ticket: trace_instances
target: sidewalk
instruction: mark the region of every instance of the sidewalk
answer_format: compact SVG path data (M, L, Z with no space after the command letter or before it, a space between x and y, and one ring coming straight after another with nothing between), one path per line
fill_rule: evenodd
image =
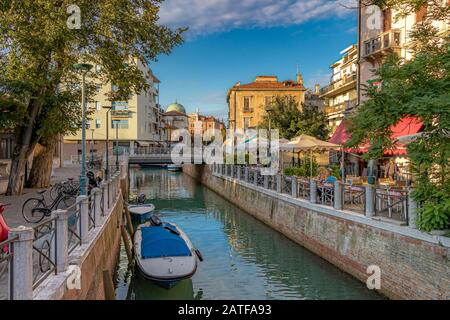
M0 202L7 204L10 204L6 209L4 213L4 217L9 227L16 227L20 225L29 225L23 218L21 213L23 204L29 197L40 196L36 193L44 189L24 189L24 193L19 196L8 196L0 195ZM54 169L51 181L52 184L66 180L69 178L73 178L77 180L80 173L80 166L69 166L71 167L55 168ZM50 201L48 192L43 195L47 198L45 199Z

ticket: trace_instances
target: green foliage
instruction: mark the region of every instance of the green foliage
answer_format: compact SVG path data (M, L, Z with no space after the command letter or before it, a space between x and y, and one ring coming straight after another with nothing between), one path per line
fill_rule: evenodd
M300 166L296 167L285 168L284 171L284 175L288 176L309 177L310 177L311 173L311 168L310 163L312 162L308 159L306 159L301 162ZM318 175L319 167L319 166L315 158L313 158L312 165L312 176L314 177Z
M161 0L142 0L138 1L118 0L79 0L75 2L65 1L31 0L1 0L0 5L0 125L17 126L34 126L33 135L40 135L71 132L79 126L80 76L73 68L73 64L81 61L102 66L101 70L89 74L89 78L116 84L119 89L109 93L110 100L124 100L132 93L139 93L147 87L146 74L138 68L137 61L154 61L158 55L170 53L173 47L182 43L182 29L173 30L158 24L158 13ZM69 16L67 9L70 4L75 4L81 8L81 30L69 29L67 23ZM94 91L88 90L88 98Z
M281 137L289 140L301 134L310 135L323 140L327 138L329 131L327 119L326 115L318 110L317 107L310 105L302 105L301 112L298 102L291 96L277 96L271 106L270 105L271 110L270 114L266 115L263 120L261 127L268 129L269 127L269 118L270 118L271 129L278 129Z
M334 164L329 167L329 168L331 172L331 175L339 179L341 178L340 168L339 165L335 164Z
M421 206L419 213L418 226L421 230L442 229L448 226L449 221L450 185L450 168L449 164L450 154L450 44L449 37L441 37L436 29L429 22L417 25L415 29L411 34L413 38L413 58L407 62L394 55L388 57L376 74L376 81L382 83L381 88L368 84L366 93L368 100L360 106L359 112L350 119L350 130L352 137L347 146L352 147L367 143L371 146L369 152L365 155L365 159L375 159L381 157L386 149L394 148L396 143L390 139L391 133L390 128L405 117L414 117L423 121L424 133L418 139L408 145L408 155L410 159L415 180L415 187L414 198ZM448 7L442 11L442 16L448 17ZM420 1L404 1L413 5Z

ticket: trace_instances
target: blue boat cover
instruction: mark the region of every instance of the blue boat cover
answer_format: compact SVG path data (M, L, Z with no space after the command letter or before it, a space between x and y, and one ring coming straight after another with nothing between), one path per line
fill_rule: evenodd
M154 226L150 227L142 227L141 230L142 237L141 248L141 255L142 259L146 259L164 257L189 256L191 255L191 251L183 239L177 235L164 228L164 226ZM168 224L164 225L176 230L175 226Z

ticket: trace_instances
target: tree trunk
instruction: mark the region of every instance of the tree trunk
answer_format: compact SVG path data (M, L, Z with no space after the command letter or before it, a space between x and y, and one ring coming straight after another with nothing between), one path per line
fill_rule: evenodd
M30 155L39 139L34 130L35 121L42 107L42 99L38 100L36 98L32 98L29 103L28 111L28 117L23 125L19 126L16 131L16 136L15 147L11 163L10 173L6 195L20 195L23 191L25 179L25 171L26 163Z
M54 151L57 143L57 137L50 137L45 139L41 139L40 143L36 145L34 152L33 162L30 174L27 183L27 187L32 188L46 188L50 186L51 175L52 171Z

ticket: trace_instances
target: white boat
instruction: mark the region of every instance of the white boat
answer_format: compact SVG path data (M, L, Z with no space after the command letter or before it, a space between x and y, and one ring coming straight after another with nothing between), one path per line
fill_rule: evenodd
M188 237L176 224L164 222L161 222L158 217L152 216L149 222L141 225L136 229L134 240L134 249L137 266L140 270L144 277L152 281L165 288L171 288L181 280L191 278L197 270L197 258L202 262L203 259L199 251L195 249Z
M152 204L139 204L137 205L130 205L129 204L128 209L131 215L134 220L140 223L144 223L145 221L149 220L151 216L155 209L155 206Z
M171 165L167 165L167 169L170 171L176 172L178 171L182 171L182 167L181 165L177 165L173 164Z

